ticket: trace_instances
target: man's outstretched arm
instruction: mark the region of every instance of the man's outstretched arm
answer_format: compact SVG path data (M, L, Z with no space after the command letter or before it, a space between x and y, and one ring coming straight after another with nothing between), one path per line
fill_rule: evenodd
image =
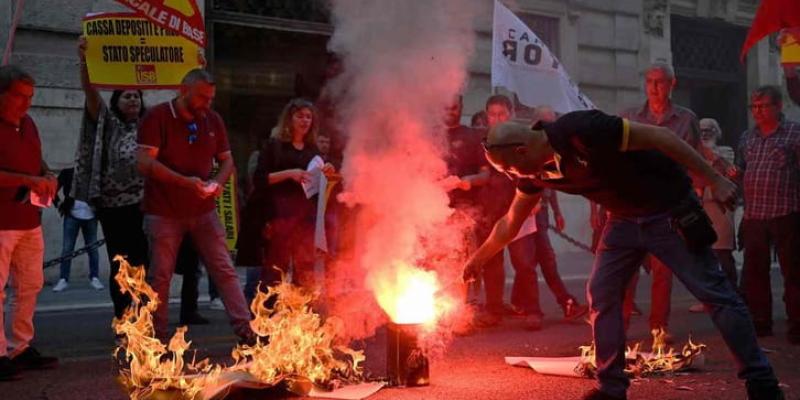
M732 209L736 196L736 185L719 173L692 147L668 129L651 125L630 122L627 138L623 137L621 151L634 150L656 150L668 156L701 177L711 186L715 199Z
M523 193L518 190L515 195L507 213L496 222L490 235L466 263L464 274L464 279L469 281L476 278L480 273L484 264L515 238L525 219L530 215L534 208L539 202L541 198L541 192L531 195Z

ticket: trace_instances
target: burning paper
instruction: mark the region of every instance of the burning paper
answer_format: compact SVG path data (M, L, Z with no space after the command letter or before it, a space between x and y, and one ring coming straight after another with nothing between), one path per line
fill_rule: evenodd
M129 391L131 399L148 399L158 393L172 392L185 399L217 399L233 387L268 388L283 382L292 390L304 395L316 386L318 391L336 389L345 384L360 382L363 353L336 342L343 325L335 317L324 321L310 309L314 296L285 282L258 293L251 306L255 319L251 321L251 327L260 337L253 346L237 346L233 351L234 365L229 367L213 364L207 360L186 362L185 355L192 343L185 340L186 327L179 327L167 346L154 337L153 314L158 305L158 296L144 280L145 272L143 268L130 266L121 256L114 258L120 262L120 270L115 278L120 285L122 293L130 293L132 304L121 318L112 322L116 333L123 336L123 342L115 352L120 363L120 380Z
M691 337L680 352L666 346L664 339L665 334L663 330L655 330L652 332L653 338L653 344L651 352L640 352L638 343L632 347L628 347L625 354L626 362L625 373L632 377L643 377L703 368L705 364L705 356L703 352L705 345L692 343ZM505 361L508 365L529 367L542 374L572 377L595 378L597 370L594 345L580 347L581 355L570 357L506 357Z

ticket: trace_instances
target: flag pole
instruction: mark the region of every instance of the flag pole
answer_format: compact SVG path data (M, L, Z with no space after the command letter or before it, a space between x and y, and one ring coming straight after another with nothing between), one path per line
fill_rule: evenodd
M11 55L17 27L22 15L22 9L24 4L24 0L17 0L14 14L12 22L9 31L8 39L4 51L2 61L2 65L8 65Z

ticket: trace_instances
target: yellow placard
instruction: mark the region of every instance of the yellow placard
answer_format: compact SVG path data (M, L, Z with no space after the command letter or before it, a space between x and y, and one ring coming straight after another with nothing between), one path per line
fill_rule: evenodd
M83 33L87 39L86 60L90 81L94 86L102 88L116 88L162 89L177 88L185 74L191 70L200 67L200 50L197 44L174 32L157 25L147 19L132 13L104 13L89 15L83 19Z
M800 65L800 28L795 28L791 29L787 29L782 36L782 40L780 44L781 48L781 63L785 65Z
M239 223L238 216L238 207L236 185L236 176L235 171L229 178L224 186L222 194L215 198L217 215L225 230L225 239L228 250L232 252L235 250L238 237L238 227Z

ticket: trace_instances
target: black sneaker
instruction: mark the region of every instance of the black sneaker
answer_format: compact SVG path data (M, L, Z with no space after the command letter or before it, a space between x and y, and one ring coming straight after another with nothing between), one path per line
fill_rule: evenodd
M574 299L570 299L563 305L564 315L564 319L568 321L573 321L578 319L582 317L588 313L588 306L580 304Z
M603 392L598 389L593 389L585 394L582 398L582 400L627 400L627 396L619 397L613 396L604 392Z
M58 367L58 359L55 357L42 356L35 348L29 346L21 353L11 359L12 362L18 369L23 370L51 369Z
M746 384L748 400L785 400L784 394L777 381L747 381Z
M21 375L21 373L19 369L9 358L4 356L5 357L0 357L0 381L7 381L19 379Z

